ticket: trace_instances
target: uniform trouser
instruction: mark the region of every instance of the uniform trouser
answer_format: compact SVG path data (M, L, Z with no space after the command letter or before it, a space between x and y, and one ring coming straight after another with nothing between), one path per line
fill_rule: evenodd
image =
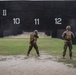
M65 42L64 46L63 57L67 54L66 53L67 47L69 47L69 55L71 59L72 55L72 42L68 41L66 42Z
M29 47L27 54L28 56L30 53L30 52L32 49L34 47L38 56L39 56L39 52L37 44L31 44Z

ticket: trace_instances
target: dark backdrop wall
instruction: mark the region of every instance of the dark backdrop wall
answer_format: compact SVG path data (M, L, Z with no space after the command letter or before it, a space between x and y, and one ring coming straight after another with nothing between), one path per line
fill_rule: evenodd
M67 25L70 25L71 26L74 33L76 34L76 1L1 1L0 4L0 35L1 37L11 35L15 35L20 34L24 31L25 31L29 32L34 30L37 29L39 31L43 31L48 35L52 35L52 37L61 37L61 35Z

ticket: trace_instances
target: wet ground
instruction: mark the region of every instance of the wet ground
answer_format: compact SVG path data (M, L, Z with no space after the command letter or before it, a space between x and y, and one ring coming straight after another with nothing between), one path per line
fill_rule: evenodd
M76 69L72 67L68 67L68 66L63 64L63 63L55 61L57 60L57 57L52 56L44 53L42 53L40 57L35 56L33 55L34 56L31 55L28 57L24 55L20 55L10 56L0 56L0 75L76 75Z

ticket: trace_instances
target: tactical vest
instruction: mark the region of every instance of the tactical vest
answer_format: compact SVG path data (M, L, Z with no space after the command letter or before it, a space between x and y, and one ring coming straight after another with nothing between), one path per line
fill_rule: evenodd
M72 38L72 36L71 31L66 31L65 39L67 40L71 40Z

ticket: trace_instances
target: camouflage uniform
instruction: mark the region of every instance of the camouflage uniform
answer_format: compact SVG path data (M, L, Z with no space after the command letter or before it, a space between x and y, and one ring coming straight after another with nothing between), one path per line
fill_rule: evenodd
M72 40L75 36L74 35L72 31L71 33L71 28L72 27L68 26L66 27L66 31L63 32L62 37L63 37L65 41L64 42L64 49L63 54L63 58L65 58L67 47L69 47L69 55L71 60L72 56L72 47L73 49L72 44ZM69 33L70 37L69 38L67 37Z
M38 56L39 56L39 52L37 44L37 39L39 38L38 33L38 31L36 30L31 34L30 35L30 41L29 45L30 43L29 48L27 54L28 57L30 53L30 52L32 49L34 47Z

